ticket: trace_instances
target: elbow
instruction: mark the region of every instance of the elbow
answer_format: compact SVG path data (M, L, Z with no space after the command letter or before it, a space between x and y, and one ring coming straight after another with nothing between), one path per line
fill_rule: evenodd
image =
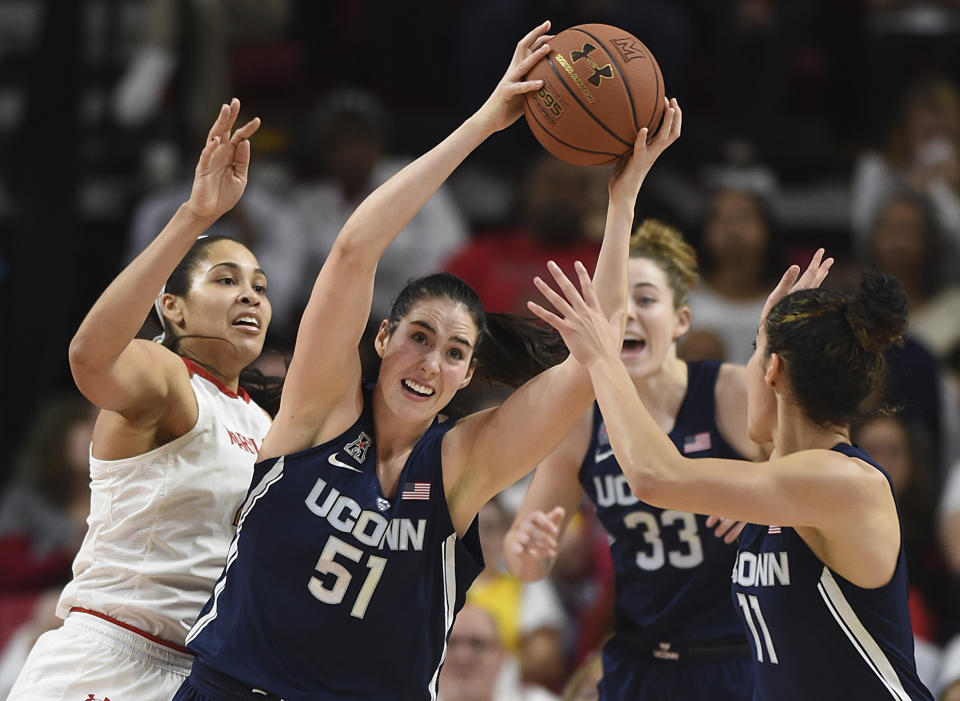
M637 464L632 461L627 465L620 464L634 497L648 504L655 505L663 490L663 481L656 471L651 469L649 465Z
M375 268L379 258L380 250L374 251L369 245L364 245L353 237L345 227L334 243L328 255L324 265L335 265L339 270L348 269L354 269L356 273L368 270L371 266Z
M89 343L85 341L82 333L78 332L71 341L68 350L68 358L71 374L78 389L90 400L86 390L89 384L89 379L95 375L97 364Z
M652 476L645 474L638 475L634 475L628 478L628 483L634 497L646 503L651 503L657 492L657 481Z
M90 357L91 353L89 345L86 341L85 336L82 331L78 331L71 340L68 350L68 356L69 364L74 375L85 367L89 366L91 359Z

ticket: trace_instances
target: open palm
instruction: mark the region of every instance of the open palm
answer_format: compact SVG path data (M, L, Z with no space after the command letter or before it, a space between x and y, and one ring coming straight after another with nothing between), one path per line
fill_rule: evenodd
M581 365L588 368L592 361L608 355L618 356L622 338L622 328L620 322L625 310L621 309L608 318L603 311L588 272L579 260L574 263L581 288L580 292L553 261L548 261L548 268L562 293L558 293L539 277L534 278L535 285L555 309L555 314L532 301L526 303L531 312L554 328L561 336L570 352Z

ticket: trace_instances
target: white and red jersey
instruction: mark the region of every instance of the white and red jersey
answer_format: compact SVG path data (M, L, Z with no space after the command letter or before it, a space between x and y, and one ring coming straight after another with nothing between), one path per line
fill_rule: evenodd
M129 458L110 461L91 458L91 508L86 536L73 565L73 580L63 589L56 614L64 619L72 608L88 609L180 646L224 567L228 547L235 531L234 517L248 489L259 448L271 424L268 415L241 389L236 395L201 367L184 358L199 408L197 423L188 433L154 450Z

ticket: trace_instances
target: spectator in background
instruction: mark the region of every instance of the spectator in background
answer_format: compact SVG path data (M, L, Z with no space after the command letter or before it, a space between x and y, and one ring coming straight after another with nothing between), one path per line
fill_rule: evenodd
M937 517L940 542L947 559L947 563L955 586L960 582L960 462L955 462L951 468L941 495ZM940 701L960 701L960 633L955 633L945 648L941 661L940 687L942 690ZM955 387L960 384L960 343L952 351L948 357L951 380Z
M270 168L261 167L252 173L243 197L234 208L223 215L207 230L205 234L230 238L257 252L258 259L265 270L277 271L270 279L270 297L273 314L270 331L271 339L279 338L281 345L292 344L298 321L307 297L315 268L310 267L307 259L309 231L305 234L296 215L290 209L289 204L278 192L271 176L261 177L257 174ZM195 163L187 162L185 153L180 163L174 165L172 174L162 174L159 182L139 200L133 210L123 263L128 263L150 243L191 193ZM194 144L206 138L205 131L189 142Z
M62 586L71 579L71 566L84 536L90 503L88 463L91 439L97 412L95 407L75 391L48 398L41 406L14 459L13 480L0 497L0 651L0 698L6 698L38 635L61 625L54 612Z
M931 450L930 483L937 490L942 483L945 468L960 457L960 404L955 386L945 381L937 362L960 338L960 287L944 284L949 278L943 268L950 255L941 244L930 198L907 188L895 193L881 205L868 236L865 264L874 266L898 279L908 299L909 309L908 333L901 347L892 347L886 354L890 369L887 398L900 408L905 419L920 424L926 431Z
M488 310L529 316L525 302L538 296L531 279L541 271L545 260L554 260L566 271L573 271L573 261L581 260L591 272L598 255L606 203L602 170L577 167L543 153L531 166L524 185L518 226L478 233L445 263L444 269L460 277L475 289Z
M936 496L930 487L929 470L924 466L930 456L923 448L922 435L915 434L908 423L895 416L881 416L856 426L852 432L852 440L887 469L900 507L904 550L906 554L909 577L909 604L914 634L917 644L918 671L926 684L935 686L941 646L957 628L960 599L936 536L935 509Z
M565 653L564 637L568 622L556 590L550 581L523 582L507 572L503 556L503 540L512 519L497 499L493 499L480 510L479 535L486 566L467 592L466 600L483 608L494 618L504 650L518 657L521 678L525 681L549 688L558 688L563 682L567 672L567 657Z
M952 267L951 253L942 240L933 202L928 196L917 190L902 189L878 204L875 216L864 243L867 262L896 277L903 287L910 306L910 332L939 358L960 341L960 285L948 282L951 278L945 268Z
M960 92L954 83L941 76L914 81L903 96L899 112L891 122L883 151L866 151L857 159L852 184L851 221L855 242L862 252L868 249L869 234L879 211L892 195L907 187L925 194L930 199L937 224L942 230L952 259L949 272L955 276L960 272L960 261L956 257L960 247Z
M589 501L583 500L560 539L556 557L549 578L557 592L568 616L572 622L566 641L572 665L578 665L609 636L613 626L615 575L611 558L608 536Z
M945 650L942 659L939 688L940 690L939 701L960 701L960 634L951 641Z
M876 114L892 114L900 97L917 75L940 71L960 80L960 6L953 0L867 0L859 3L840 3L855 5L862 16L856 54L852 55L857 81L852 86L858 108L854 115L864 129L873 129Z
M555 701L556 697L540 687L522 684L518 676L516 659L503 647L494 616L481 606L467 603L459 613L449 636L445 661L439 677L439 701Z
M233 239L250 249L258 251L258 259L265 270L278 271L270 279L270 297L274 315L271 325L271 337L279 337L282 342L291 342L295 336L296 322L303 308L305 296L309 291L310 279L305 261L306 243L298 222L282 199L254 180L248 184L244 196L233 209L225 214L207 230L207 234ZM192 180L191 176L149 193L139 203L134 212L124 262L129 262L150 243L190 194Z
M294 206L309 247L305 263L309 270L319 270L344 222L364 198L405 166L409 160L387 153L387 114L375 96L358 88L342 88L328 95L313 109L306 126L308 135L301 165L300 181L294 189ZM389 314L393 295L411 279L439 271L444 260L467 239L466 225L446 186L441 186L419 211L383 255L378 266L370 318L378 322Z
M7 698L33 646L42 634L59 626L61 622L56 615L56 607L61 588L56 587L46 590L30 600L31 605L27 610L27 615L12 633L9 639L0 644L0 698ZM9 617L3 615L5 626Z
M0 596L15 593L38 593L49 587L61 586L70 580L72 562L85 532L90 497L88 467L89 449L96 413L95 408L76 391L48 399L41 407L14 461L14 477L0 501Z
M772 229L772 217L761 195L751 190L721 186L713 194L708 203L698 252L700 260L701 281L699 287L690 291L689 298L692 319L691 332L712 333L724 355L714 359L744 365L752 354L758 318L778 267L778 249Z
M124 125L137 126L151 118L160 108L179 67L182 80L183 103L189 132L205 133L208 126L208 115L216 109L221 96L236 93L230 66L231 50L240 43L262 43L277 39L287 30L294 3L290 0L147 0L143 4L143 23L140 39L113 95L113 111L118 121Z

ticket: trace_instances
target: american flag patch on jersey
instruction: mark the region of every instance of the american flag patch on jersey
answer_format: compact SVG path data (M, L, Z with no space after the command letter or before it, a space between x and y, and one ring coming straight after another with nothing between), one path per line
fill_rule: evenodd
M430 494L430 482L406 482L401 493L401 500L429 500Z
M699 452L711 449L711 440L709 431L699 433L685 436L683 443L683 453Z
M769 526L768 529L768 534L772 535L781 533L781 527L779 526Z

